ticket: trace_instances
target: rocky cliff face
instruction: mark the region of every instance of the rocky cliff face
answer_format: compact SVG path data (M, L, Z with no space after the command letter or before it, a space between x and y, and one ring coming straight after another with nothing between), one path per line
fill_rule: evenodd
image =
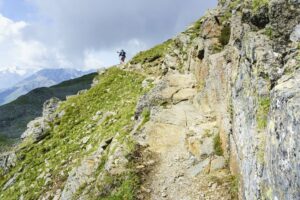
M210 11L187 30L176 37L147 51L138 54L128 64L100 72L91 89L68 99L60 104L45 104L46 118L38 119L40 125L46 124L47 134L36 141L34 130L42 126L33 127L33 122L25 134L31 140L25 139L15 152L1 156L0 197L18 199L247 199L300 199L300 148L299 144L300 62L300 2L296 0L222 0L215 10Z
M193 105L207 116L211 116L216 119L216 127L221 138L224 155L229 161L231 172L239 177L241 199L300 199L299 148L299 117L298 113L299 105L299 80L298 76L300 63L299 45L300 1L281 1L277 0L265 1L220 1L218 9L211 11L188 30L175 38L169 52L160 60L161 74L175 70L196 75L198 91L193 99ZM201 140L201 131L197 132L189 142L191 153L197 155L208 142Z

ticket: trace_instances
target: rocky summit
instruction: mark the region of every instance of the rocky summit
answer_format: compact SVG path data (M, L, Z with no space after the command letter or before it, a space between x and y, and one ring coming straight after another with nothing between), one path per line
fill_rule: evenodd
M28 129L22 134L22 142L0 156L0 199L9 200L49 200L131 199L176 200L232 200L236 199L255 200L300 200L300 24L300 0L220 0L217 8L209 11L185 31L164 43L138 54L126 64L99 71L90 89L81 92L62 101L54 98L45 102L43 115L28 124Z

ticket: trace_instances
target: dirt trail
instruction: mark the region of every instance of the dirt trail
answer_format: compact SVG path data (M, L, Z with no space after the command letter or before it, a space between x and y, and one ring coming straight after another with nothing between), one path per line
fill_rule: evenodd
M162 107L152 110L151 119L145 126L144 133L146 137L145 142L149 146L149 150L156 155L156 163L147 178L142 188L148 192L148 197L155 200L162 199L179 200L210 199L227 200L231 199L229 190L231 186L229 179L230 175L225 166L225 161L223 157L214 156L213 143L214 131L216 123L210 120L211 118L198 111L192 103L192 100L197 91L193 87L194 78L190 75L182 75L176 74L165 78L169 86L163 90L161 95L170 94L174 92L171 96L176 103L163 108ZM208 134L209 130L213 134Z

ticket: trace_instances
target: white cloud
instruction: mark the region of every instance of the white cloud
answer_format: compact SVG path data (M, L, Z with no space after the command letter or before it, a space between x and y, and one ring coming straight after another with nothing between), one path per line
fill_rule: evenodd
M131 39L127 42L122 43L117 47L112 48L103 50L99 49L97 50L93 49L85 50L84 55L84 64L83 64L85 69L92 69L105 67L114 65L118 63L119 62L118 57L118 53L116 53L122 49L125 49L127 53L128 58L132 57L135 53L141 50L143 50L147 48L146 44L139 40L134 38L135 39Z
M23 76L27 74L27 71L16 67L9 67L11 68L4 69L0 69L0 75L1 73L5 74L9 73L13 74L17 74L21 76Z
M139 51L144 50L173 36L184 29L188 24L200 17L204 10L215 5L217 1L213 0L202 2L198 0L192 0L187 2L180 0L155 0L151 1L131 0L126 1L120 0L109 1L101 0L25 0L25 2L33 8L27 14L35 17L29 18L30 22L20 21L14 21L5 17L0 14L0 68L15 67L26 69L35 69L60 67L67 68L82 68L86 69L110 66L119 63L117 51L121 49L127 50L128 59ZM0 0L0 8L2 0Z
M23 21L18 22L14 22L11 20L7 18L6 18L0 14L0 42L2 42L8 39L20 38L20 31L27 26L27 23Z
M141 50L145 49L172 37L202 15L206 9L216 5L216 0L205 1L193 0L188 1L176 0L154 0L150 1L132 0L114 0L112 1L100 0L25 0L35 7L38 14L38 21L33 22L34 28L27 31L26 37L35 39L39 38L49 49L56 48L57 44L61 45L60 51L67 62L73 63L73 67L93 67L101 65L107 66L118 63L118 58L116 51L120 49L125 49L128 53L129 57Z
M91 50L86 50L84 54L84 68L100 68L104 66L104 64L101 60L102 55L103 53L99 51Z
M28 26L29 26L26 22L22 21L16 22L9 19L5 17L0 14L0 61L1 59L0 65L0 69L7 68L11 68L18 67L24 69L37 69L41 67L46 67L48 63L44 61L44 59L48 52L46 47L38 41L32 40L25 40L23 37L23 30Z

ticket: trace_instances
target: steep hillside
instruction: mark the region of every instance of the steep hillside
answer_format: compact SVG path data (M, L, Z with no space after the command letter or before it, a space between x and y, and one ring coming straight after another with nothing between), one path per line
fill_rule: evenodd
M88 75L82 77L64 82L60 84L47 88L39 88L32 91L27 94L20 97L16 100L6 105L0 106L0 136L6 136L10 138L18 138L26 129L27 123L34 119L42 114L43 104L45 101L53 97L56 97L63 100L66 96L75 94L81 90L88 89L92 83L93 79L96 75L96 73Z
M174 38L147 51L141 52L125 65L114 67L98 75L91 89L61 102L55 99L45 102L43 116L31 121L23 135L24 141L12 151L0 156L0 199L59 199L63 200L78 199L84 200L97 199L183 199L224 200L239 199L296 200L300 199L300 175L299 166L300 154L299 135L300 83L300 2L293 0L220 0L217 8L210 11L185 31Z
M101 82L87 92L78 96L70 98L61 104L56 112L51 114L55 116L54 121L50 123L48 128L41 127L42 131L39 136L43 135L44 139L37 143L35 132L31 133L20 147L17 152L18 165L6 175L0 179L0 185L2 185L1 199L17 199L22 196L25 199L37 199L41 196L46 198L55 193L61 194L63 199L77 199L75 195L84 195L86 200L101 196L108 199L132 199L139 180L134 171L134 163L131 162L135 159L134 151L136 147L134 141L127 132L133 129L134 122L132 119L138 99L146 90L142 88L142 84L143 76L136 74L122 71L118 69L112 68L104 75L97 77ZM33 128L38 129L42 124L36 123ZM114 190L115 194L110 194L110 190ZM14 180L7 184L6 180ZM64 190L60 190L62 186L66 186ZM109 173L116 174L113 178ZM18 187L9 187L14 184ZM109 170L107 174L104 169Z
M33 90L34 89L42 87L49 87L60 83L64 81L76 78L84 75L88 73L89 72L85 72L73 69L43 69L22 80L15 84L11 85L5 90L1 92L0 93L0 105L2 105L10 102L16 99L20 96L25 94ZM13 79L15 78L11 77L9 78Z

